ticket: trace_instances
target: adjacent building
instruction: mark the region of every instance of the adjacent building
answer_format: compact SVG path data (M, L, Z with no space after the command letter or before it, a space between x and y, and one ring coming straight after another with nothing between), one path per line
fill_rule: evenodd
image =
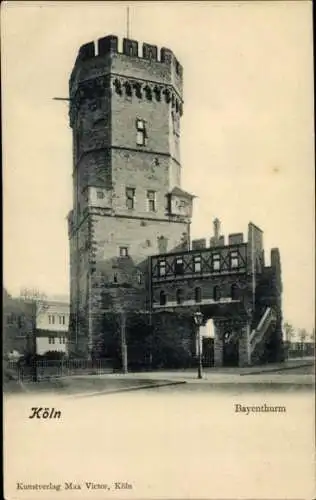
M57 351L63 353L68 354L68 341L69 319L69 303L58 301L47 301L44 307L40 307L37 313L36 320L36 332L37 354L41 355L45 354L49 351Z
M25 300L13 297L5 290L3 292L3 353L8 356L17 355L25 355L30 353L34 353L36 340L36 350L37 354L42 355L50 351L56 351L68 354L69 308L69 303L61 301L48 300L40 301Z

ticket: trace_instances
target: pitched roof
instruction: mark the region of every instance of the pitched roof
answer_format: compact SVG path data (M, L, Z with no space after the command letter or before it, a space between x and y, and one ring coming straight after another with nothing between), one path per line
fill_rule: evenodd
M174 194L180 196L184 196L191 199L196 197L197 196L193 195L192 194L185 191L178 187L174 187L171 191L170 194Z

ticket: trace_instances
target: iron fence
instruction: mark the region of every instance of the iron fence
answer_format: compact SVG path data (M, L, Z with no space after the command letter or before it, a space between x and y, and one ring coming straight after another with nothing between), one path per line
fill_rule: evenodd
M39 360L26 364L13 361L8 361L6 367L8 371L12 373L13 377L23 381L26 381L31 379L34 372L34 363L36 363L36 371L38 380L44 379L80 375L98 375L108 373L113 373L113 363L111 359L85 360L71 359L73 360Z

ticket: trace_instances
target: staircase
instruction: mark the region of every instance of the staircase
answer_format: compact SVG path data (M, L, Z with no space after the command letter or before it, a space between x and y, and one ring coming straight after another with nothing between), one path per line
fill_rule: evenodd
M271 307L267 307L260 321L255 329L251 332L249 341L250 343L250 353L251 365L255 365L264 362L266 344L274 327L276 323L276 315L275 311Z

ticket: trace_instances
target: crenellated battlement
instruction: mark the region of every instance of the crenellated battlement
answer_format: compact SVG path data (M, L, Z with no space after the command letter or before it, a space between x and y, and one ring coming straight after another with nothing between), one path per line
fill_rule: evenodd
M173 67L175 73L181 81L183 74L183 68L170 49L163 47L159 51L157 46L146 43L142 43L142 49L140 52L140 45L138 41L126 38L123 38L123 42L122 51L119 51L119 37L112 35L107 36L99 39L95 42L93 41L81 46L79 50L76 62L83 62L91 59L95 57L103 57L112 54L119 54L135 58L158 62ZM157 56L159 52L160 57Z

